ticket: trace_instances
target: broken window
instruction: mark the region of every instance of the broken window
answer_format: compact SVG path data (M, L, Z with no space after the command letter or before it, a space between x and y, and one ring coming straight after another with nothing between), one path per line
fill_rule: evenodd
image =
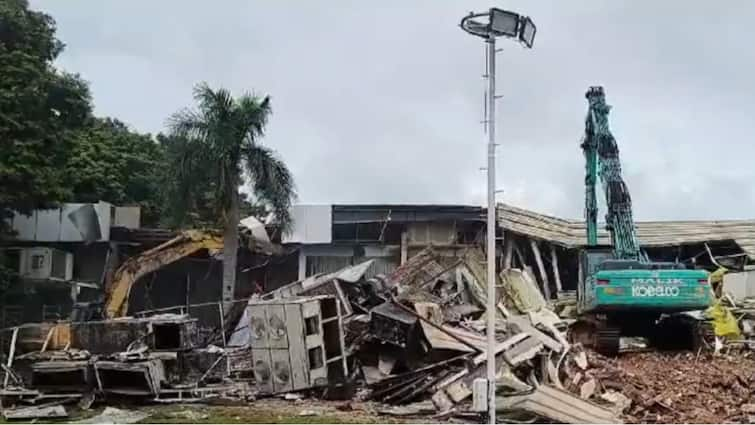
M39 270L43 268L44 266L44 260L45 256L43 255L32 255L31 258L31 269L34 270Z
M318 346L319 347L310 348L308 351L309 369L318 369L324 366L324 361L322 347Z
M165 323L159 324L155 323L153 326L154 348L158 350L175 350L181 348L181 334L180 325L175 323Z
M319 334L319 320L317 316L312 316L314 317L305 318L305 326L306 334L307 336L311 335L315 335Z

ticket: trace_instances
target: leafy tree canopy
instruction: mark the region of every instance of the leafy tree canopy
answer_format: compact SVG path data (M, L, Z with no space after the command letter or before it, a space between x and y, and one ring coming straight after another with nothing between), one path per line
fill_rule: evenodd
M70 148L76 133L84 124L91 113L90 96L87 84L76 75L61 72L52 67L52 61L62 52L63 44L54 37L55 25L51 17L41 12L30 11L26 0L6 0L0 3L0 140L2 153L0 157L0 213L6 217L11 209L27 212L37 207L67 198L72 194L62 178Z
M95 202L102 200L118 205L141 205L142 226L155 226L160 218L163 204L161 187L164 176L164 156L162 146L154 141L150 135L134 132L119 120L94 118L89 122L87 126L78 132L69 154L65 172L67 184L73 194L70 200L78 202Z

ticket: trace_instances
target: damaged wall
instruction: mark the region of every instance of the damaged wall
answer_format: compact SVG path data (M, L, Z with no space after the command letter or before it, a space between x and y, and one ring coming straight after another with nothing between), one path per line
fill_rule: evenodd
M67 282L50 280L29 280L23 279L9 288L2 303L2 310L22 312L21 321L26 322L39 322L45 320L54 320L68 317L74 301L90 301L98 296L98 290L90 288L82 287L74 294L71 283ZM12 245L13 250L31 247L43 247L56 249L73 255L72 281L95 285L101 285L109 244L105 242L97 242L89 244L75 243L40 243L17 243ZM11 325L4 320L7 315L0 312L0 319L5 327ZM12 261L18 257L8 256Z

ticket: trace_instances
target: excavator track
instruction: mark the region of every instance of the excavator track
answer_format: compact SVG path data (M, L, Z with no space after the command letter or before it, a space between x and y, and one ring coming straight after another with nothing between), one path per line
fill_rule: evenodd
M694 334L695 338L693 347L695 351L701 350L704 351L714 351L715 347L715 340L716 338L713 323L710 321L706 320L704 321L698 321L695 325Z
M615 327L605 327L605 328L597 330L595 336L595 349L600 353L607 356L614 356L618 355L620 346L620 329Z

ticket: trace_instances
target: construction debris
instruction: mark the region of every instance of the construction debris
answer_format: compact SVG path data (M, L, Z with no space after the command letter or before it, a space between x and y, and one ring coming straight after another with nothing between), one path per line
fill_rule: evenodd
M130 424L139 422L151 416L147 413L139 411L126 410L110 407L108 406L98 415L85 420L72 422L74 424Z
M585 373L597 381L598 387L607 392L597 397L593 396L593 400L602 399L620 407L627 422L638 423L700 423L747 422L747 404L752 401L750 389L755 385L755 358L747 355L725 356L716 357L709 354L698 355L694 353L668 354L655 352L627 354L612 360L593 353L589 354L589 367Z
M546 385L542 385L529 394L506 397L498 397L496 401L497 410L502 411L523 410L554 421L558 423L583 424L587 423L594 424L620 423L611 410L580 399L562 390Z
M487 304L483 254L468 250L450 258L429 248L412 257L392 273L367 279L373 259L333 273L316 275L244 301L235 321L209 339L200 338L196 320L184 315L158 315L70 325L72 346L60 351L55 343L41 344L44 350L14 354L3 362L6 384L0 397L16 406L3 414L32 415L21 411L42 398L55 401L49 410L59 415L62 401L75 395L82 410L104 395L161 403L204 402L212 398L248 401L276 395L300 406L308 398L362 400L378 404L377 412L393 416L437 415L434 418L457 416L479 421L486 410L486 323L481 320ZM567 331L576 312L576 293L559 289L554 299L547 299L530 269L505 269L494 283L503 295L497 304L495 359L497 406L500 418L575 423L747 421L755 412L749 390L755 375L755 358L732 356L732 339L722 343L718 358L708 353L667 356L657 352L629 353L615 359L604 358L567 339ZM750 338L755 320L755 305L744 300L735 309L720 305L717 314L738 319L743 338ZM139 421L143 414L107 408L97 419L97 423ZM176 419L203 420L201 415L177 413ZM301 415L318 412L307 404ZM48 412L37 405L36 416Z
M51 406L34 406L22 408L3 410L3 417L8 420L24 420L39 419L64 418L69 416L64 406L58 404Z

